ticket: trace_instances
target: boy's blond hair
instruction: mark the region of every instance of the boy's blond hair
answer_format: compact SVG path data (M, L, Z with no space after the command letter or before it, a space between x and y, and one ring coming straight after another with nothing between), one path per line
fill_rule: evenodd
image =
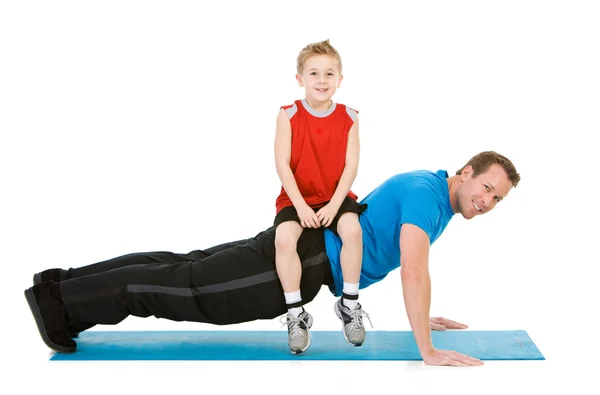
M301 50L297 58L297 70L298 74L303 74L304 65L307 59L312 56L319 55L325 55L329 56L333 58L337 61L340 75L342 74L342 63L341 58L337 50L330 44L329 39L321 42L308 44L306 47Z

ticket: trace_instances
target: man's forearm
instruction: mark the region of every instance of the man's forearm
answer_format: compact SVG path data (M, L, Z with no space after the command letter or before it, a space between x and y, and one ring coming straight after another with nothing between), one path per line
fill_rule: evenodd
M433 349L429 321L429 317L431 293L431 284L429 274L427 270L401 270L401 275L405 305L410 324L419 350L422 356Z

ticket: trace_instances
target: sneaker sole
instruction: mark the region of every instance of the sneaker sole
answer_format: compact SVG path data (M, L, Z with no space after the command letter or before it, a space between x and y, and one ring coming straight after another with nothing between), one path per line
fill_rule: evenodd
M312 342L312 337L310 332L310 328L312 327L313 320L312 316L309 315L310 318L310 322L307 322L307 328L308 340L307 344L303 349L295 351L291 350L290 351L292 354L296 355L300 354L304 352L311 346Z
M310 332L308 332L308 340L307 344L303 349L295 351L291 350L289 351L293 354L296 355L301 354L304 352L311 346L312 342Z
M42 282L42 278L41 272L34 274L33 279L33 284L34 286L39 284ZM68 336L69 335L72 338L77 338L79 337L79 333L77 332L69 332Z
M38 305L32 288L28 288L24 293L30 309L33 315L39 332L44 342L48 347L57 352L62 353L68 354L76 352L76 347L67 347L59 345L51 341L45 329L41 315L41 313Z
M336 314L342 323L342 333L344 337L345 340L351 345L355 347L361 347L364 342L359 344L355 344L350 341L347 336L344 329L344 323L341 312L339 309L337 302L334 306L334 310Z

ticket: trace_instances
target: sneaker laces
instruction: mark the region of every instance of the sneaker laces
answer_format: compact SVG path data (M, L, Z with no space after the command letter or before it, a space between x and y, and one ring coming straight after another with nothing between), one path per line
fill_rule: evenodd
M360 329L364 328L363 327L363 317L366 317L371 325L372 329L374 327L373 326L368 313L367 313L363 310L360 308L358 309L352 310L351 309L349 314L351 318L351 330Z
M282 323L282 327L288 325L289 334L290 338L294 339L299 338L303 336L303 331L308 331L301 328L299 323L303 322L308 329L308 323L303 319L298 317L297 319L290 314L285 315L280 318L280 322Z

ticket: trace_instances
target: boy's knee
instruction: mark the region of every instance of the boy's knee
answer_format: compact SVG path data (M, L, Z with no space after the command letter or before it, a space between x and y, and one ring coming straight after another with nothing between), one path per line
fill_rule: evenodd
M275 237L275 246L277 251L281 252L285 252L296 251L297 243L299 236L297 227L293 226L296 222L286 222L278 226ZM297 226L301 229L300 225Z
M362 230L360 224L356 215L352 213L348 213L348 215L344 214L340 219L338 223L338 233L343 243L352 243L356 244L362 242Z

